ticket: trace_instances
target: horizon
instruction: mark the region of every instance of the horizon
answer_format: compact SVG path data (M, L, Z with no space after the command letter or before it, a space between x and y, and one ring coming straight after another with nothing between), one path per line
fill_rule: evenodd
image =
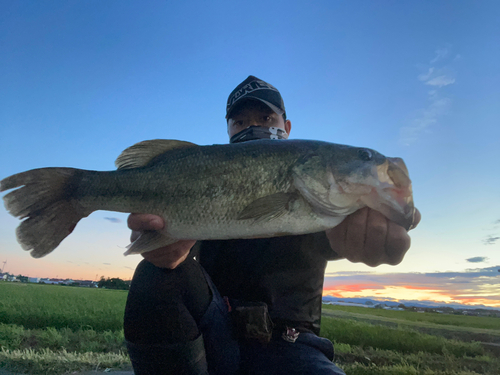
M0 179L30 169L45 167L70 167L94 170L114 170L114 159L126 148L145 139L179 139L202 145L228 143L224 106L230 91L251 74L280 89L292 127L290 139L311 139L372 148L387 156L404 158L412 180L415 204L422 214L421 224L410 232L413 245L400 265L371 267L342 260L328 263L325 276L325 291L342 295L412 296L500 306L500 176L498 172L500 124L500 51L495 47L500 36L500 3L493 1L471 2L334 2L323 0L304 6L283 1L221 4L198 1L195 5L152 0L141 3L90 0L85 2L45 2L29 1L0 3L0 63L3 72L0 84ZM0 208L0 265L6 260L6 271L43 277L95 279L95 275L130 279L141 256L123 256L131 236L126 224L128 214L99 211L82 220L54 252L41 259L34 259L16 242L15 231L20 222Z
M500 312L500 306L489 306L481 304L471 304L455 302L419 299L412 300L404 299L398 299L390 297L375 296L355 297L336 296L336 295L329 294L325 291L322 297L323 305L325 300L329 298L341 302L346 301L345 304L361 304L361 302L353 302L354 300L371 301L375 301L384 304L388 303L391 304L405 304L409 306L418 304L423 305L429 308L450 307L454 309L463 308L471 308L491 310ZM40 281L45 280L53 281L66 281L71 280L75 282L84 281L98 282L101 278L108 279L113 277L106 277L105 275L101 275L98 280L93 280L70 278L63 279L55 277L40 277L38 282L29 281L24 283L33 284L45 284ZM9 274L16 277L22 276L32 278L28 275L20 275ZM122 279L126 282L130 282L132 279ZM6 282L14 282L12 281L3 281Z
M354 305L352 306L375 307L376 305L367 304L370 302L377 302L382 305L390 307L395 307L402 304L407 308L411 307L436 309L441 308L450 308L454 310L464 309L485 310L500 313L500 309L483 305L474 305L440 302L425 300L389 300L373 298L339 298L327 295L322 298L323 304L330 304L334 305L337 304L345 306ZM330 300L326 297L331 297L331 300Z

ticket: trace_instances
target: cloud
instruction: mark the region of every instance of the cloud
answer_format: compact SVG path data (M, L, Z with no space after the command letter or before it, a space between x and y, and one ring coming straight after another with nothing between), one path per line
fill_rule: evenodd
M489 260L489 258L485 257L474 257L466 259L466 261L472 263L476 263L485 262Z
M430 67L426 73L422 73L419 75L417 77L419 81L424 82L425 85L436 86L439 88L455 83L456 79L453 77L454 71L448 67L437 69L434 67Z
M109 221L113 223L121 223L122 221L121 219L110 217L105 217L104 219Z
M486 245L494 245L500 238L500 237L494 237L490 235L489 237L482 241Z
M446 47L444 48L440 48L435 51L435 57L431 60L430 61L431 64L435 63L445 58L449 53L449 49Z
M103 263L101 264L107 265L111 265L111 263Z
M426 67L427 71L422 73L417 76L418 80L427 86L434 88L428 92L428 97L429 103L426 108L419 111L413 120L411 120L409 125L403 126L400 130L400 134L399 143L408 146L415 141L424 133L429 133L431 128L437 124L439 117L447 113L451 105L451 99L443 96L440 91L444 87L454 84L456 80L454 76L454 71L448 66L435 67L435 66ZM438 48L435 52L435 57L429 62L432 64L442 60L450 53L450 46L443 48ZM420 65L419 69L423 68Z
M451 99L447 98L434 98L428 108L422 110L419 116L413 120L411 124L400 129L400 142L407 145L417 140L420 135L430 127L438 122L438 118L443 115L446 114L451 106Z
M372 274L372 271L337 271L336 270L335 275L345 275L350 276L360 274Z
M407 298L414 293L421 293L420 296L432 297L431 299L450 302L459 301L466 303L484 303L500 305L500 265L491 267L468 269L461 272L402 273L388 273L384 274L374 273L364 274L354 273L350 276L346 274L329 273L325 275L325 293L340 297L344 296L355 297L365 297L369 294L381 295L395 297L394 290L399 290L402 297Z
M462 280L472 278L497 276L500 265L491 267L466 269L465 271L458 272L440 272L418 273L388 273L382 274L371 272L367 272L362 274L355 272L349 273L348 271L340 273L334 272L325 274L325 278L334 277L335 280L339 280L356 278L360 280L364 280L364 283L379 283L381 280L390 282L386 285L393 285L397 283L399 285L414 285L418 284L423 280L427 281L423 284L427 285L428 280L441 279L450 279L452 283L458 283ZM441 285L443 281L439 280L437 284ZM410 283L407 281L413 281ZM434 283L435 281L430 282Z
M432 75L434 71L434 67L429 68L429 69L427 73L423 73L418 76L418 79L421 81L427 81Z
M424 83L427 85L436 86L440 88L441 87L449 85L455 83L455 78L448 77L444 75L443 75L436 77L429 80Z

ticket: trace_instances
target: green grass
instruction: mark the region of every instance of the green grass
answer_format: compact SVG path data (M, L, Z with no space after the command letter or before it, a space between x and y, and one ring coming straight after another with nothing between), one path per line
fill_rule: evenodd
M70 328L74 330L89 328L98 331L112 330L113 331L123 329L123 314L128 291L72 287L57 285L46 285L0 282L0 294L2 298L0 302L0 323L15 324L31 329L51 327L59 329L64 328Z
M368 308L352 306L328 305L323 305L323 310L337 310L372 316L377 316L413 322L420 322L463 327L500 330L500 319L493 317L483 317L471 316L455 315L432 313L420 313L409 311L399 311L379 309Z
M125 351L124 338L123 330L115 331L96 331L90 328L86 329L73 331L72 329L68 328L57 329L53 327L49 327L42 329L26 329L22 326L17 325L0 323L0 347L9 350L27 349L34 350L48 349L53 351L62 350L81 353L90 352L101 353L110 352L117 353Z
M112 368L131 368L124 343L123 328L123 314L127 295L127 291L47 285L27 284L0 282L0 347L0 367L31 374L49 374L54 375L86 370Z
M123 291L57 286L7 283L0 282L0 348L0 366L10 370L33 374L65 374L77 371L111 368L131 368L125 350L123 332L123 315L127 292ZM463 331L484 329L497 330L500 319L475 317L426 314L335 306L326 306L325 311L344 310L341 317L322 316L322 335L335 342L336 360L348 375L377 374L467 375L476 374L499 375L500 357L487 352L482 346L469 340L451 340L441 336L442 331L437 330L432 324L448 324L449 329ZM373 324L381 317L393 326ZM353 320L348 318L363 313L366 319ZM417 328L426 325L427 331L423 333L407 327ZM413 322L406 326L400 322Z
M369 348L365 349L347 344L336 343L336 360L347 373L349 375L354 374L377 373L398 373L397 370L404 371L401 373L420 374L498 374L498 370L500 361L489 356L467 357L458 358L448 354L444 355L430 354L426 352L422 352L410 354L403 354L397 351L386 350Z
M128 357L125 353L95 353L91 352L81 353L72 353L65 350L55 352L49 349L44 349L36 351L31 349L17 350L12 350L2 349L0 352L0 367L8 368L11 371L18 371L33 375L56 375L72 373L78 371L94 370L110 368L121 369L129 369L130 365Z
M500 358L487 353L478 342L463 342L455 340L449 340L442 337L419 333L411 329L393 328L345 319L332 318L323 316L321 332L323 336L335 342L336 361L348 375L357 374L454 374L499 374Z
M485 354L484 350L479 343L467 343L454 340L449 340L441 337L424 334L408 329L396 328L389 328L384 326L358 322L347 319L339 319L327 317L322 317L321 335L337 342L346 343L364 348L377 348L385 350L394 350L406 354L423 352L431 354L447 355L450 354L456 357L470 356L471 357L480 356Z

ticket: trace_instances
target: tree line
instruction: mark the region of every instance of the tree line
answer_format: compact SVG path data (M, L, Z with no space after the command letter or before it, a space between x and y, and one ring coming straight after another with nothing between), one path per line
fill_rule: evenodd
M98 283L98 288L113 289L128 290L130 286L130 281L125 281L119 278L105 278L102 275Z

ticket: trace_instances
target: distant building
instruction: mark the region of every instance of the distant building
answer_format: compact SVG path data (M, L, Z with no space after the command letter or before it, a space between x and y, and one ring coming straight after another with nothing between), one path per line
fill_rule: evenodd
M97 288L97 282L89 280L79 280L75 282L79 284L79 286L84 287L88 287Z

